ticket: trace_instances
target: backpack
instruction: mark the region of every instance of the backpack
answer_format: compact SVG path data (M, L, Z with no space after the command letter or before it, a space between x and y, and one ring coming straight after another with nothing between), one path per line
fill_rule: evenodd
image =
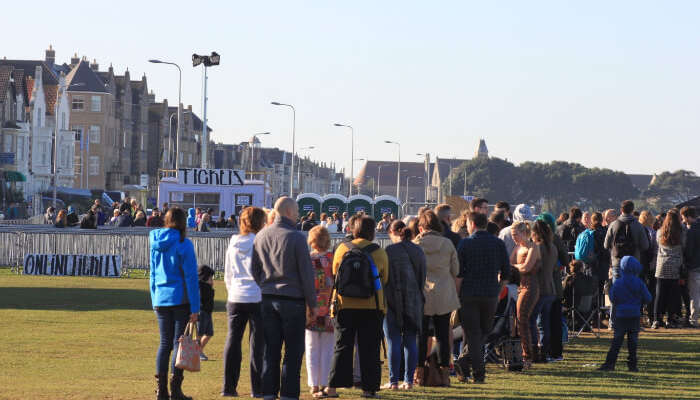
M588 229L580 233L576 241L574 255L576 260L580 260L586 263L590 263L594 262L596 258L595 249L595 243L594 230Z
M344 254L339 267L337 271L334 286L335 291L341 296L349 298L367 298L375 296L375 300L378 304L377 291L382 287L376 287L375 283L379 278L377 273L377 269L370 255L374 251L380 248L378 245L373 243L362 248L351 242L343 243L348 247L348 251Z
M635 245L630 222L621 222L621 224L615 233L613 240L613 244L612 255L616 258L620 259L626 256L633 256L635 251L636 246Z

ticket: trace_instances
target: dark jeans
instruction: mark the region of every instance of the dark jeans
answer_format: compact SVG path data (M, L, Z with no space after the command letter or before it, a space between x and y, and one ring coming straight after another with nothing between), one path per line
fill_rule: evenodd
M537 339L541 337L541 347L544 354L549 354L550 350L550 340L551 342L550 329L551 322L550 314L552 305L555 299L554 294L549 296L541 296L536 307L538 310L538 314L531 317L531 326L533 330L533 338ZM539 319L539 325L537 322Z
M405 326L401 330L394 320L393 314L387 314L384 320L384 331L388 347L389 375L389 379L390 383L395 384L402 380L407 383L413 383L413 377L417 363L417 339L415 330Z
M172 351L172 358L171 365L174 374L182 376L183 370L174 367L177 355L179 337L183 335L186 325L189 320L190 308L189 303L177 306L157 307L155 310L158 322L160 334L160 343L156 358L156 373L161 374L168 374L168 362Z
M263 384L263 394L265 398L276 396L279 392L281 399L289 398L298 399L300 394L300 373L305 347L305 336L306 308L304 300L278 297L263 296L262 305L262 314L265 343L262 380ZM283 344L285 351L283 362L281 355ZM282 360L282 366L280 375L280 364Z
M262 380L264 340L261 311L261 303L228 303L226 305L228 317L228 333L224 350L224 369L223 392L232 394L236 391L240 375L240 369L242 358L242 340L246 327L249 321L250 375L252 394L257 395L262 394L263 390Z
M334 322L335 348L330 373L329 386L335 388L343 387L348 388L353 386L353 352L356 336L360 361L362 391L375 392L379 390L381 374L380 359L380 349L382 322L382 318L375 309L343 309L338 312Z
M691 310L690 309L690 299L687 281L685 285L679 285L680 293L680 298L678 302L676 315L680 318L682 313L681 310L685 310L685 319L689 318ZM681 301L682 299L683 307L681 307Z
M553 358L557 358L562 357L563 352L562 339L563 334L562 329L562 308L561 299L555 299L552 305L550 313L550 336L551 338L549 346L550 356Z
M450 313L440 315L424 316L422 323L422 331L420 337L418 352L418 366L423 367L427 357L427 346L429 335L429 323L432 318L434 329L434 334L437 340L437 347L438 365L442 367L448 367L451 361L450 352L449 327Z
M490 332L493 326L493 318L497 307L498 301L497 297L463 297L461 303L460 318L468 346L469 356L473 373L474 379L483 379L485 376L485 372L483 350L485 336ZM465 371L465 375L469 375L468 371Z
M656 295L654 307L655 320L660 323L663 322L663 314L667 312L669 321L671 323L672 317L677 310L680 299L679 295L680 289L678 282L678 279L664 279L658 278L656 281Z
M626 318L617 317L615 323L613 340L604 365L609 367L614 368L625 334L627 335L628 355L627 363L629 368L637 368L637 355L639 324L640 320L638 317Z

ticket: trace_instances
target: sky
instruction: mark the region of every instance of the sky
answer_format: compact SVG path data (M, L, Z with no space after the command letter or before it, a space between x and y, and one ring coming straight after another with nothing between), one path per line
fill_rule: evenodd
M316 146L299 154L349 169L351 154L349 129L334 127L335 122L354 126L356 158L396 160L398 146L385 144L385 139L401 143L401 161L421 161L420 152L444 158L472 158L480 138L485 138L490 154L513 162L562 160L632 173L652 173L686 168L700 174L700 1L408 1L138 1L124 1L108 3L73 1L68 8L11 2L3 4L0 23L6 35L0 44L0 55L12 59L42 59L50 43L56 51L57 62L68 62L73 53L96 60L104 71L111 63L120 76L128 68L134 81L146 73L149 88L155 92L157 101L177 102L177 70L170 66L147 63L153 58L176 62L183 68L183 103L202 115L202 66L192 68L191 53L206 54L216 50L221 56L221 65L209 68L208 119L216 142L239 143L259 132L272 132L261 138L263 146L291 149L292 116L290 109L269 105L272 100L296 106L296 148ZM355 161L356 172L363 162Z

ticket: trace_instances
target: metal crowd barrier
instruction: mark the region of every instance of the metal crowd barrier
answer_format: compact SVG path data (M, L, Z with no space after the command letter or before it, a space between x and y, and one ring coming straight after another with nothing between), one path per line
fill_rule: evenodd
M53 254L105 254L122 256L122 275L128 277L134 270L147 272L149 268L149 256L148 233L152 228L124 228L104 227L94 230L74 228L55 228L50 225L0 225L0 266L10 266L15 271L19 272L26 254L40 253ZM219 274L223 273L225 255L231 236L238 232L228 229L212 229L212 232L202 233L188 230L188 237L193 243L199 265L209 265ZM379 234L375 240L380 246L385 247L391 243L386 234ZM332 234L332 249L345 237L341 234Z

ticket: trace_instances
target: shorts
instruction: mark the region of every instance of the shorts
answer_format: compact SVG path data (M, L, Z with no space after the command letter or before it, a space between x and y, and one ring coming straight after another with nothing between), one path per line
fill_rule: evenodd
M213 323L211 313L204 311L200 311L198 318L198 336L214 336L213 327Z

